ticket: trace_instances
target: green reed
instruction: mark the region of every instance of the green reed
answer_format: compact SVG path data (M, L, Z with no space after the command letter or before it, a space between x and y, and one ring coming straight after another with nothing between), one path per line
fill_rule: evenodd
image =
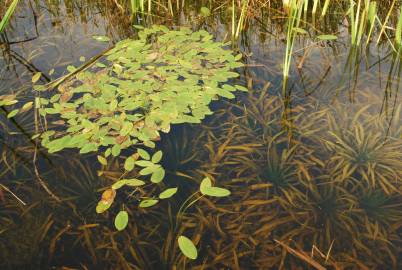
M399 50L401 49L402 45L401 39L402 33L402 5L400 10L398 22L396 29L395 36L395 42Z
M285 55L283 63L283 94L285 95L290 68L291 62L294 43L297 33L296 29L298 29L300 24L302 12L302 7L305 0L291 0L289 4L289 15L287 21L286 47L285 51Z
M13 0L13 1L7 10L4 16L0 22L0 32L1 34L4 30L6 26L10 20L11 17L15 11L16 8L19 1L20 0Z

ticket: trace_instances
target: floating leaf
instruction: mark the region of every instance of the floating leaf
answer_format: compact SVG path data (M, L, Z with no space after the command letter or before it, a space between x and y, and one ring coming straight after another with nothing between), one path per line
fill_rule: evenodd
M105 158L102 156L98 155L97 158L100 164L105 165L103 166L107 166L107 162L106 158Z
M157 163L161 161L163 153L162 155L162 151L157 151L152 157L152 163Z
M115 224L116 229L120 231L125 229L128 223L128 213L125 211L120 211L115 218L114 224Z
M160 183L163 179L165 175L165 171L162 167L158 167L152 174L151 178L151 182L156 183Z
M20 110L16 109L14 110L13 110L9 113L7 114L7 118L11 118L17 115L19 111Z
M317 39L324 40L324 41L327 40L336 40L337 38L337 36L333 35L321 35L317 36Z
M178 239L178 244L181 251L187 258L194 260L198 257L198 253L196 248L192 241L188 238L185 236L181 235Z
M202 181L200 185L200 192L203 194L205 194L206 189L211 187L212 185L212 184L211 180L207 177L205 177Z
M34 74L32 78L32 83L36 83L40 78L42 75L42 73L40 72L38 72Z
M212 187L212 183L210 179L207 177L203 179L200 185L200 192L204 195L206 195L216 197L225 197L230 195L230 191L226 189L217 187Z
M150 156L149 153L144 150L139 148L138 150L137 148L137 152L143 159L147 160L150 160Z
M178 188L171 188L167 189L161 193L159 194L159 198L162 199L166 199L171 197L177 192Z
M216 197L225 197L230 195L231 194L229 190L223 188L215 187L211 187L204 189L204 190L203 194L206 195Z
M154 199L146 199L142 201L141 201L139 205L139 207L143 208L147 208L153 206L158 203L158 200Z
M107 202L102 201L98 202L98 203L96 207L96 213L98 213L99 214L104 212L109 209L112 204L112 202Z
M135 165L135 161L133 157L131 157L131 156L127 158L124 164L124 169L127 171L131 171L133 170Z
M20 111L21 113L25 112L29 110L33 107L33 102L31 101L32 102L28 102L23 105Z
M120 180L113 184L111 188L115 190L116 190L124 186L124 185L131 186L135 187L145 185L145 182L141 180L137 179L133 178L135 179L124 179Z

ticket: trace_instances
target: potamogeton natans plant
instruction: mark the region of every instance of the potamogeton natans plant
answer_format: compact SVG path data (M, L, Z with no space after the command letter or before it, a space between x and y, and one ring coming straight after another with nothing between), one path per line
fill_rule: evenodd
M52 153L69 148L79 149L80 153L99 152L98 159L102 165L106 165L110 156L119 157L128 155L124 162L125 171L117 182L103 193L102 198L97 207L99 213L106 211L111 205L116 195L116 190L124 186L138 187L146 185L147 181L158 184L163 180L165 172L160 163L163 155L162 151L154 150L156 141L160 139L160 132L169 132L171 124L188 123L200 123L205 116L212 114L208 104L219 97L234 98L233 92L237 90L247 91L241 86L229 84L228 80L237 77L239 73L231 71L243 65L239 62L241 55L234 56L230 50L224 50L225 44L213 41L212 35L205 31L192 32L190 29L170 30L162 25L140 30L137 39L127 39L119 42L91 67L78 73L73 79L60 85L57 92L49 98L38 98L36 104L42 116L58 117L64 124L61 129L47 130L40 135L42 144ZM175 192L174 188L159 196L141 199L139 207L149 207L155 205L162 198L171 197ZM115 220L115 224L118 229L124 229L128 221L127 212L120 212Z

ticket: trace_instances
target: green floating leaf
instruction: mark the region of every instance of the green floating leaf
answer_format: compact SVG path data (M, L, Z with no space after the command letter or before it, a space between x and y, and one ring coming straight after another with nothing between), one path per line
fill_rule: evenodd
M146 199L142 201L141 201L139 205L139 207L143 208L147 208L153 206L159 202L157 199Z
M103 166L107 166L107 161L105 157L98 155L97 158L100 164L105 165Z
M127 158L124 164L124 169L127 171L131 171L133 170L135 165L135 161L133 157L131 157L131 156Z
M97 35L93 36L94 39L98 41L105 42L107 42L111 40L106 36L95 36Z
M152 174L151 178L151 182L156 183L160 183L163 179L165 175L165 170L161 167L159 166Z
M157 151L152 157L152 163L157 163L161 161L163 153L161 152L163 151Z
M206 195L216 197L225 197L230 195L231 194L229 190L223 188L215 187L210 187L205 189L203 194Z
M137 148L137 152L140 156L141 157L146 160L150 160L151 157L150 156L148 152L144 150L139 148L138 150Z
M309 33L305 30L301 28L295 27L294 26L293 31L300 34L307 34Z
M327 40L336 40L337 38L337 36L333 35L321 35L317 36L317 39L324 40L324 41Z
M17 115L19 111L20 110L16 109L14 110L13 110L9 113L7 114L7 118L11 118Z
M166 199L172 197L177 192L178 188L177 187L175 188L171 188L167 189L161 193L159 194L159 198L162 199Z
M206 189L211 187L212 185L212 183L209 177L205 177L202 181L200 185L200 192L203 194L205 194Z
M128 213L125 211L120 211L115 218L114 224L115 224L116 229L120 231L125 229L128 223Z
M216 187L212 187L212 183L211 180L207 177L205 178L204 178L200 185L200 192L204 195L206 195L216 197L225 197L230 195L231 194L229 190L222 188Z
M178 241L179 247L182 253L188 258L194 260L198 257L198 253L196 248L192 241L188 238L187 237L182 235L183 236L179 236Z
M111 188L115 190L116 190L124 186L124 185L131 186L135 187L145 185L145 182L141 180L137 179L133 178L135 179L124 179L120 180L113 184Z

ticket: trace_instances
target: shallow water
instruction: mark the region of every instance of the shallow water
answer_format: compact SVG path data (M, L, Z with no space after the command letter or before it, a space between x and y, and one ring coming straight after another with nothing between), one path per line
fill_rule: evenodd
M182 197L148 211L132 209L133 223L126 232L118 234L113 229L113 214L95 215L95 207L103 188L120 176L116 164L109 165L101 177L97 175L99 168L94 155L79 156L74 150L50 155L43 149L37 150L36 173L33 161L35 150L34 143L30 138L35 134L34 115L29 112L10 121L6 117L8 108L2 108L0 137L1 143L0 182L11 191L3 190L0 212L1 265L6 269L45 269L67 267L82 269L169 269L196 269L204 267L211 269L309 269L308 263L290 251L290 247L308 254L316 247L314 259L330 268L343 267L347 269L389 269L402 267L401 184L397 184L396 191L377 183L373 188L362 188L345 183L339 186L325 185L339 178L337 167L351 153L335 138L342 137L347 145L374 146L380 172L374 179L390 176L400 182L402 156L400 94L400 57L395 59L390 47L384 43L354 50L348 44L347 28L340 15L327 23L317 22L308 32L340 33L336 42L326 42L307 37L297 38L286 98L282 96L282 63L285 49L283 19L277 14L260 14L249 21L234 49L243 53L246 66L240 72L240 82L249 87L251 94L239 94L235 101L224 100L211 105L217 112L200 126L188 125L176 127L158 143L166 154L163 161L169 173L169 185L184 185ZM67 65L81 65L80 56L88 60L118 41L136 35L129 14L122 13L111 1L22 1L5 34L0 36L0 95L17 94L20 100L31 101L36 95L32 89L31 77L37 72L42 72L41 82L46 83L65 74ZM180 25L190 26L194 29L205 29L219 40L228 40L230 20L225 10L219 9L206 19L199 16L197 12L202 4L190 4L173 19L165 14L162 7L152 18L135 17L136 24L163 24L174 28ZM230 188L234 194L227 199L215 201L206 199L185 217L179 227L172 231L172 217L186 197L203 175L212 175L220 185ZM364 196L380 193L391 189L385 197L383 223L362 214ZM199 259L195 262L185 261L175 245L174 233L192 234L200 251ZM38 183L38 175L62 201L58 202L50 197ZM358 240L351 251L342 241L351 237ZM111 38L109 43L94 41L93 35L105 35ZM321 210L336 207L334 223L326 223L331 212ZM118 199L125 203L139 199L128 196ZM357 181L362 181L360 171L349 176ZM290 189L280 181L290 179ZM333 256L327 261L318 252Z

